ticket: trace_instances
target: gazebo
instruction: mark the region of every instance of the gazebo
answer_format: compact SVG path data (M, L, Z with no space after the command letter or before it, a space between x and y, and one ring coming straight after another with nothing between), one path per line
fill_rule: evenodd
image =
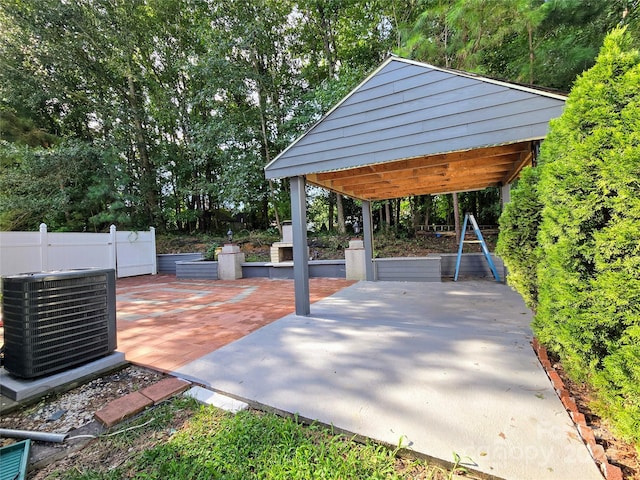
M560 94L391 56L318 122L264 168L267 179L289 178L291 187L295 297L296 315L308 315L310 311L306 219L306 182L362 201L366 280L373 280L371 201L402 197L479 190L492 186L502 188L503 198L508 199L509 186L524 167L535 163L538 147L547 134L549 121L562 113L567 97Z

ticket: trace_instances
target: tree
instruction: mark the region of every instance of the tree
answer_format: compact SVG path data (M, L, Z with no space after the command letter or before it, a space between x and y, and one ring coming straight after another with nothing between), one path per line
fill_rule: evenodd
M553 123L541 151L542 164L537 194L543 207L538 242L538 305L533 327L540 340L560 356L565 367L576 378L586 380L597 386L600 405L624 436L640 443L640 296L640 185L637 180L640 173L640 52L636 40L624 30L614 30L606 39L594 66L577 80L570 94L563 115Z
M159 188L156 181L156 166L150 154L151 135L146 110L142 73L145 69L144 61L150 61L148 49L151 45L150 38L143 36L149 25L150 11L140 2L78 2L62 3L49 0L34 0L34 2L10 1L3 3L3 16L11 20L11 31L16 33L3 41L2 63L7 66L0 74L8 105L38 121L47 130L59 136L70 136L90 141L100 132L103 137L110 137L127 154L129 173L136 181L136 188L147 219L152 222L156 215Z
M35 148L0 143L0 162L4 167L0 174L0 230L37 230L40 223L44 222L53 230L81 231L85 230L104 231L113 223L128 227L131 216L127 206L130 202L123 190L123 179L117 168L117 154L114 149L107 146L93 146L77 141L66 141L52 149ZM11 192L10 196L3 192Z
M307 118L312 121L309 126L345 96L373 68L378 65L397 42L397 37L393 32L401 20L398 13L398 7L405 13L413 10L407 6L412 2L403 2L402 6L396 2L351 0L305 0L297 3L302 14L299 20L300 42L295 50L302 58L302 76L311 89L311 94L307 96L308 104L313 108L312 112L307 111ZM335 200L338 228L339 233L346 233L346 212L349 208L345 204L346 200L340 193L329 197L330 202ZM328 208L333 213L333 202Z
M509 271L506 280L522 297L528 307L535 311L537 305L538 287L537 266L539 262L539 255L537 238L541 219L542 204L537 191L539 179L539 167L527 167L521 173L517 184L511 193L511 200L505 205L499 220L499 235L496 250L503 260Z
M545 2L535 1L523 1L517 2L518 15L511 20L516 27L514 32L504 38L501 46L483 53L483 63L488 74L521 82L536 84L568 91L577 75L592 66L605 36L610 30L621 23L630 21L630 17L624 13L629 2L596 0L587 1L575 0L553 0Z
M229 212L240 214L254 227L264 227L287 213L288 184L264 180L263 167L358 84L391 50L407 43L400 51L431 63L554 86L569 85L576 73L588 65L603 34L611 26L623 21L637 28L637 1L573 1L509 0L504 2L448 0L317 0L291 1L259 0L216 2L201 0L78 0L71 2L6 0L0 4L0 127L4 141L54 149L67 140L84 142L88 148L106 144L113 148L119 195L125 195L131 228L157 227L186 231L226 230ZM492 212L491 195L460 194L463 206L468 199L479 212ZM352 206L345 200L340 225ZM571 68L562 69L565 56Z

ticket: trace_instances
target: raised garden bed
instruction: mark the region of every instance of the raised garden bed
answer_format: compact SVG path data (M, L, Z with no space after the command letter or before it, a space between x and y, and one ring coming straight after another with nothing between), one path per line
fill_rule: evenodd
M175 262L176 270L176 277L179 279L195 279L218 280L218 262L214 261L207 261L203 259L194 260L180 261Z

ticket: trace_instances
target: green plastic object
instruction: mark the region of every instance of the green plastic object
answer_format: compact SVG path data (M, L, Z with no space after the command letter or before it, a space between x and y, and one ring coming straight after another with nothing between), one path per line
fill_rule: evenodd
M26 477L28 457L29 457L30 445L31 439L22 441L0 448L0 480L24 480Z

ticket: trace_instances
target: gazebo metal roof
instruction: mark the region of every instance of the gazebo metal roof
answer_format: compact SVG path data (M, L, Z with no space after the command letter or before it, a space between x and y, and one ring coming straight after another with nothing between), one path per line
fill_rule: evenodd
M266 178L305 176L307 182L362 200L377 200L415 195L467 191L509 184L516 178L522 168L532 162L537 142L546 137L549 121L562 113L566 99L563 95L391 56L314 126L294 142L265 168Z

